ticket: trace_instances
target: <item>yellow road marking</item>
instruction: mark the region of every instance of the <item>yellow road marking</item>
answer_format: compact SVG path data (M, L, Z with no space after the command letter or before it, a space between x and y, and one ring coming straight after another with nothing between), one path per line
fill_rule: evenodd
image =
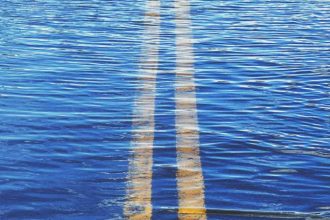
M145 16L145 27L144 42L145 42L140 71L142 75L139 79L141 83L140 92L135 102L135 107L133 115L133 139L132 143L133 147L133 156L129 166L127 193L127 200L124 206L124 214L126 219L137 220L146 220L151 219L152 213L152 206L151 202L152 190L152 175L154 132L154 117L155 103L156 77L158 69L159 38L160 32L160 0L147 0Z
M204 186L199 149L199 139L198 122L196 106L196 101L194 77L194 61L190 14L190 9L189 0L175 0L176 26L176 102L176 118L177 140L177 161L178 165L177 180L179 199L179 218L182 220L202 220L207 219L205 208L204 193Z
M182 208L180 209L179 210L179 214L186 215L197 215L195 214L200 215L205 215L206 211L206 209L202 208Z

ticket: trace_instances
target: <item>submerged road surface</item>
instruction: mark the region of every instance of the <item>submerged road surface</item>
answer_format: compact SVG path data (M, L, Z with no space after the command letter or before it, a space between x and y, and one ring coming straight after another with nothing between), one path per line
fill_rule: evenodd
M205 219L243 220L260 219L328 219L330 211L330 86L330 41L330 21L329 2L324 0L308 1L291 0L283 1L155 0L119 1L95 0L45 0L41 1L5 0L0 3L0 219L58 219L62 220L119 219L180 219L184 220Z

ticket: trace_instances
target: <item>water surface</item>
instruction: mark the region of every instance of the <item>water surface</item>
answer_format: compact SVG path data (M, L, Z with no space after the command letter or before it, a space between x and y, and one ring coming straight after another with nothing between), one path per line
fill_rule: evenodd
M122 219L125 198L128 167L131 152L132 114L139 83L139 69L143 40L145 0L131 1L82 0L66 1L47 1L3 0L0 5L0 219ZM206 205L208 209L221 211L208 219L256 219L260 212L274 212L291 211L307 213L320 213L325 217L330 211L330 155L329 142L330 117L329 83L330 19L329 2L322 0L312 1L284 0L270 1L248 0L211 1L191 0L191 9L194 44L201 156L205 185ZM175 42L173 1L162 0L161 42L155 116L156 124L153 175L153 194L154 218L176 219L175 209L178 205L176 182L176 159L174 118ZM251 211L254 217L227 215L220 210ZM281 216L273 216L268 219L277 219Z

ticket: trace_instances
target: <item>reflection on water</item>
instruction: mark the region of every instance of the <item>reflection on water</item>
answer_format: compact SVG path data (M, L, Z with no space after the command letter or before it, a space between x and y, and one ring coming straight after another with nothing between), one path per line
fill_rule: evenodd
M129 1L82 0L64 1L47 0L43 1L5 0L0 2L0 215L0 219L122 219L131 146L133 104L136 99L141 81L138 77L143 44L144 14L145 0ZM274 220L286 214L281 211L299 212L301 219L330 213L329 133L330 125L329 77L330 21L328 1L303 1L293 0L264 1L250 0L211 1L191 0L192 26L194 37L196 91L199 121L201 159L205 184L205 201L208 210L218 210L219 214L210 214L209 219L253 219L245 216L266 216ZM176 184L176 158L174 116L175 46L173 1L162 1L160 47L155 116L155 133L152 200L155 218L175 219L178 202Z

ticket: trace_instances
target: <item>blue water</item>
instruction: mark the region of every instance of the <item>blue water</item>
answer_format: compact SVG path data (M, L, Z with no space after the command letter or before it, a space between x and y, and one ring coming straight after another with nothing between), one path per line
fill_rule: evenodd
M126 190L128 166L131 152L131 118L138 86L139 66L143 42L145 0L130 1L82 0L1 0L0 5L0 219L122 219ZM326 217L330 212L330 159L330 6L327 0L283 0L271 1L247 0L209 1L191 0L195 60L201 155L205 184L206 207L210 210L217 210L218 214L209 215L209 219L257 219L261 212L293 211L307 214L318 213ZM161 43L155 114L156 124L153 177L153 201L155 219L177 219L176 213L163 207L177 208L178 202L176 184L176 161L174 115L175 42L173 0L162 1ZM249 211L252 217L226 215L220 210Z

